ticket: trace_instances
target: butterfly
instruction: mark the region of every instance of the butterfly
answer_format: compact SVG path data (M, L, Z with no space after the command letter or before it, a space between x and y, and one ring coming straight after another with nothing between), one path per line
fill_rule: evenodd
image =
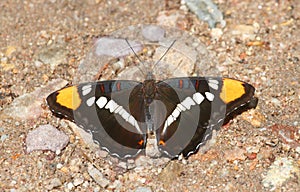
M98 144L112 155L123 159L132 158L140 154L144 154L146 149L149 137L154 137L156 142L157 148L160 154L172 158L176 158L180 155L187 157L194 153L211 138L213 130L217 130L235 116L249 109L256 107L258 100L254 95L255 89L252 85L236 79L216 77L179 77L156 81L152 74L148 73L146 80L142 82L130 80L113 80L90 82L67 86L50 94L46 99L50 109L55 114L68 119L74 122L86 131L91 133L94 140Z
M164 154L172 158L176 158L181 153L186 157L196 152L211 136L213 130L218 129L236 115L246 110L257 107L257 99L254 95L255 90L253 86L242 81L228 78L204 77L183 77L181 78L173 78L160 81L150 79L143 82L124 80L116 80L92 82L68 86L60 90L54 92L47 97L47 102L51 110L54 114L62 116L74 122L79 125L85 130L91 132L94 140L99 143L101 147L117 157L124 158L133 157L142 152L146 148L147 137L150 132L156 135L159 150Z

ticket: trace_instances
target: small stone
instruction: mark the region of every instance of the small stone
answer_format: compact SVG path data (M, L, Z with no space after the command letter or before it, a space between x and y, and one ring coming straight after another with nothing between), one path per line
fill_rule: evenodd
M26 139L27 152L29 153L35 150L49 150L54 152L61 149L65 148L69 141L69 137L64 133L63 132L58 130L54 127L52 125L46 124L48 125L42 125L40 126L36 129L29 132Z
M121 161L118 163L118 167L120 167L124 169L127 169L127 165L126 162Z
M165 34L165 30L162 28L158 26L152 25L148 25L150 26L147 26L142 29L142 33L144 37L150 41L155 42L155 41L159 41L163 39Z
M270 168L262 182L263 186L266 187L271 188L271 191L277 188L281 188L279 187L287 180L293 177L300 177L300 169L296 166L294 161L290 158L286 158L285 156L284 158L278 157L280 158L276 158L276 159L272 165L271 164Z
M60 155L61 154L61 150L59 149L55 151L56 156L57 155Z
M223 19L223 15L222 12L218 9L217 5L214 4L213 1L209 0L185 0L186 3L188 8L194 13L196 14L198 18L208 23L211 29L215 27L217 23L220 23L221 27L225 27L226 23L227 22Z
M61 186L62 184L61 180L58 178L54 178L52 179L51 179L49 183L46 187L48 190L52 190L53 189Z
M158 16L157 19L157 21L158 25L172 27L176 27L177 21L180 19L184 18L184 14L180 12L176 11L178 12L161 11Z
M108 156L109 153L107 151L103 150L97 150L96 154L97 152L97 154L100 158L104 158Z
M251 146L246 148L247 153L258 153L260 150L260 146Z
M73 183L71 182L70 181L67 185L68 190L71 190L75 187Z
M242 160L242 161L246 159L247 158L246 154L245 156L246 150L239 148L234 149L225 151L225 159L230 162L234 162L236 160Z
M280 100L279 100L276 98L272 98L271 101L274 105L279 106L280 106L281 103Z
M110 189L115 189L113 190L118 191L122 186L122 182L120 180L116 180L113 182L114 183L109 186Z
M10 137L8 136L10 135L5 134L3 135L1 135L0 140L2 142L3 142Z
M66 62L67 55L68 53L66 48L62 45L58 45L54 44L52 45L51 45L41 49L37 55L35 56L38 61L40 61L45 64L49 64L52 70L54 70L58 65L63 63Z
M211 34L210 32L212 39L216 39L217 40L221 38L223 34L223 33L222 29L218 28L212 28L211 30Z
M133 191L136 192L152 192L151 188L147 187L138 187Z
M66 85L67 81L60 79L56 79L49 82L46 86L39 88L38 88L34 91L33 92L22 95L15 99L14 100L11 104L0 113L0 120L3 116L4 119L7 116L16 119L28 120L33 119L40 117L43 111L41 105L44 101L45 98L52 92Z
M126 39L118 39L112 38L104 37L98 39L95 44L96 49L95 52L98 56L103 55L115 57L120 58L118 57L123 57L127 55L132 54L132 51L129 46L125 40ZM136 53L140 51L142 49L142 45L138 42L132 41L128 41L130 45Z
M57 169L60 169L64 166L60 163L58 163L56 166Z
M89 174L97 184L98 184L103 188L107 187L109 184L110 183L108 179L106 179L102 173L92 165L90 164L89 163L88 170L87 168Z
M255 32L256 32L254 27L250 25L235 25L237 26L233 26L232 30L232 34L236 36L238 36L243 40L248 40L246 39L254 40L256 35Z

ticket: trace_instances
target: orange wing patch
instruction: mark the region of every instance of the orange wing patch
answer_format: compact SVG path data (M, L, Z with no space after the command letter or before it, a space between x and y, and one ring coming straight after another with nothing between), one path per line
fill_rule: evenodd
M237 80L224 78L223 81L223 85L220 96L222 100L226 103L232 102L233 101L241 97L246 93L245 90L244 86L242 85L245 83Z
M77 87L73 86L69 86L71 87L68 87L58 91L58 96L57 94L56 102L60 104L60 105L70 109L75 110L80 106L81 102L80 96L79 96L78 92Z

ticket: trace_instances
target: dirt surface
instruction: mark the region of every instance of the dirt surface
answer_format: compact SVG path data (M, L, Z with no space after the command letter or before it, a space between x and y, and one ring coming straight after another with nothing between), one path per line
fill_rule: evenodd
M6 1L2 0L0 6L0 109L2 113L0 121L0 191L7 191L138 191L299 191L300 185L300 72L300 6L298 0L238 1L215 1L224 16L227 26L211 29L206 22L200 20L178 1L103 1L99 0L75 1ZM52 80L61 78L71 83L80 62L88 52L97 38L127 26L148 23L161 24L187 31L196 37L214 53L219 64L222 75L242 80L250 83L256 87L256 95L259 99L258 107L237 117L218 132L215 142L206 153L198 153L185 160L174 160L163 165L157 159L152 162L146 160L137 162L131 161L125 163L95 152L84 143L72 130L66 122L52 115L44 100L49 93L63 86L58 83L51 84ZM29 132L44 124L50 124L67 134L71 140L65 149L56 152L44 151L26 152L25 140ZM14 102L21 97L26 97L25 102ZM34 106L28 111L24 111L29 106ZM13 106L14 110L4 111Z

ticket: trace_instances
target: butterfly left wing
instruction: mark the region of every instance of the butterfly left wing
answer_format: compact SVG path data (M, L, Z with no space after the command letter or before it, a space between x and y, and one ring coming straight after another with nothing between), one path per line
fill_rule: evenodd
M135 156L143 151L144 151L146 140L146 133L143 131L138 122L142 117L141 112L138 116L130 114L129 99L130 95L133 89L139 89L143 86L140 82L128 81L115 81L102 81L90 83L85 83L75 86L68 86L49 95L47 99L47 102L52 112L60 116L63 116L81 126L84 130L92 133L94 141L99 143L101 147L111 153L111 154L120 158L127 158ZM141 97L136 100L144 100Z

